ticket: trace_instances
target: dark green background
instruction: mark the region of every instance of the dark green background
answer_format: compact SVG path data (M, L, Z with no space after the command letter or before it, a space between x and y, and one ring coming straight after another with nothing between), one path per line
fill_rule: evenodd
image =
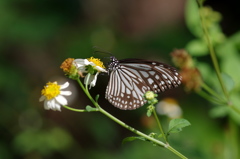
M99 113L78 113L63 109L59 112L44 110L43 103L39 103L40 92L47 81L57 81L61 84L68 80L71 84L74 95L70 100L70 106L77 108L82 108L91 103L79 88L75 82L65 78L59 66L67 57L78 58L87 58L93 55L93 46L97 46L101 49L110 52L119 59L131 57L156 60L172 64L169 53L175 49L184 47L193 37L186 27L184 19L184 1L173 1L93 0L0 0L0 7L0 131L0 159L22 158L27 159L73 158L90 159L103 159L114 158L119 159L152 158L177 158L171 152L141 141L130 142L122 145L121 141L126 137L134 135ZM209 103L194 94L184 92L183 86L160 94L158 98L171 97L177 99L183 111L183 117L190 121L192 126L185 128L181 133L170 136L171 145L188 157L193 159L222 158L223 141L224 141L225 118L214 119L209 117ZM132 111L123 111L113 107L103 98L108 79L107 75L100 75L96 86L89 91L94 95L100 94L99 102L103 108L130 125L148 134L152 131L157 131L156 127L147 127L143 125L142 119L146 113L145 107ZM216 10L222 13L223 17L222 25L224 33L230 35L238 30L240 25L237 16L239 12L234 2L222 3L218 1L207 2ZM162 116L160 117L166 129L168 117Z

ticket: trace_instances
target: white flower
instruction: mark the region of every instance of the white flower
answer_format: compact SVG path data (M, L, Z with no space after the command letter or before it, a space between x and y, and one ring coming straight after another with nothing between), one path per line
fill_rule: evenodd
M159 102L156 107L156 111L161 115L165 115L168 116L168 117L174 119L172 118L177 118L181 117L182 113L182 111L176 100L171 98L165 98L165 99Z
M58 85L57 82L48 82L46 86L44 86L44 88L41 93L42 95L39 100L40 102L44 101L44 108L47 110L51 109L55 111L57 111L55 110L61 111L61 105L67 105L68 103L65 97L63 96L68 96L72 94L72 92L70 91L62 91L62 89L64 89L68 87L69 85L69 83L67 82L62 85Z
M90 63L87 59L75 59L73 63L74 63L78 70L79 71L83 73L86 73L87 72L86 67L88 65L93 65L91 61Z
M90 85L90 88L95 86L96 85L97 77L100 72L107 72L104 65L103 64L100 60L100 59L95 58L91 57L92 58L84 59L75 59L73 63L74 63L77 68L79 72L84 73L88 73L84 80L84 84ZM89 72L91 70L87 70L87 66L92 66L93 69L95 73ZM88 81L87 83L87 79L89 79Z

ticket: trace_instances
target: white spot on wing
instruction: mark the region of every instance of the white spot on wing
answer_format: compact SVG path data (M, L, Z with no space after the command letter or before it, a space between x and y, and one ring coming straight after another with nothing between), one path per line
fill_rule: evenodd
M150 83L151 85L154 81L150 78L148 78L149 85Z

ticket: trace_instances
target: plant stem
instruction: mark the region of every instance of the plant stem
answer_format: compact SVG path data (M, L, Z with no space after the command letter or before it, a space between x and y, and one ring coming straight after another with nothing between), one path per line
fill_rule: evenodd
M225 103L226 105L226 101L223 100L217 93L204 83L202 83L202 88L203 88L210 94L218 99L220 103Z
M229 107L239 114L240 116L240 110L235 106L230 104Z
M237 124L230 118L228 118L228 125L225 130L225 137L224 154L224 158L238 159L239 157L239 148L240 148L238 143L239 139L239 129Z
M222 79L220 70L216 55L211 41L209 37L208 29L207 28L205 24L204 17L202 14L202 12L200 10L203 6L203 1L199 0L198 0L200 7L199 12L200 16L201 22L203 29L207 42L209 49L210 55L214 66L215 72L216 70L217 77L219 81L224 94L227 100L229 100L229 94L228 96L227 90Z
M225 96L225 97L227 100L227 102L226 102L228 106L239 114L240 114L240 110L236 107L232 105L231 104L231 103L228 92L227 91L226 87L222 79L220 69L215 52L211 41L209 37L209 34L207 28L205 24L204 18L200 10L199 11L201 22L203 29L208 45L211 58L213 62L214 67L219 81L223 92ZM198 0L200 7L201 9L203 6L203 2L202 0ZM210 92L210 93L214 93L215 95L215 96L219 98L218 95L215 94L215 92L211 91Z
M166 148L171 151L178 156L183 159L187 159L187 157L186 157L177 151L172 147L171 147L169 144Z
M213 97L209 96L209 94L207 94L207 93L203 91L199 91L198 93L197 91L197 94L209 101L217 104L224 105L225 102L221 103L218 99L216 99Z
M84 109L78 109L69 107L65 105L63 105L63 107L69 110L77 112L90 112L88 110ZM91 110L91 112L96 111L100 111L97 109L93 109L95 110Z
M164 139L167 144L168 142L166 136L163 130L162 126L158 117L156 113L156 111L157 110L153 109L153 113L156 120L157 124Z
M203 82L202 86L204 89L218 99L215 99L209 96L209 95L202 91L198 92L199 95L208 100L218 104L227 105L237 113L240 115L240 109L233 105L232 104L231 102L227 102L223 100L220 96L209 87L204 83Z
M162 147L164 147L171 151L172 152L176 155L183 159L187 159L187 157L186 157L182 154L170 146L168 143L166 144L158 140L143 133L131 127L115 117L110 114L100 107L99 110L102 113L120 125L134 133L145 138L150 141L151 141L156 144Z
M99 108L99 106L97 102L95 102L95 101L90 94L88 90L88 86L87 83L85 88L84 86L80 80L81 79L77 79L77 81L84 92L90 100L94 105L96 108ZM86 81L88 84L89 78L90 76L89 75Z
M187 157L186 157L182 154L173 148L167 143L166 144L161 141L158 140L143 133L126 124L109 113L100 107L98 103L93 99L88 90L88 86L84 87L80 79L77 79L77 81L87 96L91 101L91 102L99 109L95 110L100 112L109 118L125 128L134 133L145 138L150 141L162 147L164 147L171 151L173 153L178 156L182 159L187 159ZM70 110L76 111L79 112L88 112L86 111L85 111L68 107L69 106L63 106L66 108ZM89 77L87 80L87 84L89 79Z

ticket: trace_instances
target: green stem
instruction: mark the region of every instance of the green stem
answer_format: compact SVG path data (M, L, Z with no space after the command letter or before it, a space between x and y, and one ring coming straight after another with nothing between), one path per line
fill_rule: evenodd
M208 100L214 102L218 104L222 104L224 105L226 104L237 113L240 115L240 109L239 109L230 102L227 102L223 100L220 96L209 87L204 83L203 82L202 86L206 91L218 99L211 98L209 95L202 91L198 92L199 95Z
M227 102L223 100L217 93L204 83L202 83L202 88L204 89L210 94L215 97L220 101L218 102L225 103Z
M239 152L240 148L238 143L239 139L239 129L237 124L230 118L227 120L229 120L228 123L228 127L226 127L225 132L225 137L224 154L224 158L238 159L240 154Z
M168 143L166 144L158 140L143 133L131 127L115 117L110 114L100 107L99 110L102 113L120 125L134 133L145 138L150 141L151 141L156 144L162 147L164 147L171 151L172 152L176 155L183 159L187 159L187 157L186 157L182 154L170 146Z
M88 90L88 87L84 87L80 79L77 79L77 83L78 82L80 86L91 101L98 109L95 111L99 111L103 114L117 123L130 131L136 134L145 138L150 141L151 141L156 144L162 147L164 147L166 148L176 155L183 159L187 159L187 157L186 157L182 154L173 148L167 143L166 144L161 141L158 140L143 133L137 130L132 127L131 127L115 117L100 107L97 102L93 99ZM87 112L80 109L76 109L68 107L69 106L63 106L66 108L70 110L76 111L79 112ZM89 79L88 77L87 82Z
M208 95L210 94L207 94L207 93L203 91L199 91L198 93L197 91L197 94L209 101L217 104L223 105L225 102L222 102L222 103L217 99L216 99L212 97Z
M66 106L63 105L63 107L69 110L77 112L90 112L84 109L77 109ZM93 110L91 110L91 112L94 111L100 111L97 109Z
M88 88L87 83L85 88L84 86L80 80L81 79L77 79L77 81L84 92L90 100L92 102L96 108L99 108L99 106L97 102L95 102L95 101L90 94L88 90ZM89 79L89 75L86 81L88 84Z
M208 45L211 58L213 62L214 68L215 70L219 81L224 94L226 99L227 99L227 104L228 106L239 114L240 114L240 110L236 107L232 105L231 104L230 98L225 85L222 78L219 65L217 59L212 43L209 37L208 29L207 28L205 24L204 17L202 14L202 13L199 9L199 11L201 22L203 29ZM198 2L201 9L203 6L203 0L198 0ZM215 95L216 97L218 96L216 95Z
M178 156L183 159L187 159L187 157L186 157L177 151L172 147L171 147L169 144L166 148L171 151Z
M166 136L163 130L162 126L158 117L155 109L153 109L153 113L156 120L157 124L164 139L167 144L168 142Z
M240 111L237 107L233 105L230 105L228 106L240 115Z
M203 6L203 1L199 0L198 0L200 7L199 12L200 16L200 18L203 29L207 42L209 49L210 55L214 66L215 72L216 70L217 77L219 81L224 94L227 100L229 100L229 96L227 92L227 90L222 79L219 65L217 59L212 43L209 37L208 29L207 28L205 24L204 17L202 14L202 12L200 10Z

